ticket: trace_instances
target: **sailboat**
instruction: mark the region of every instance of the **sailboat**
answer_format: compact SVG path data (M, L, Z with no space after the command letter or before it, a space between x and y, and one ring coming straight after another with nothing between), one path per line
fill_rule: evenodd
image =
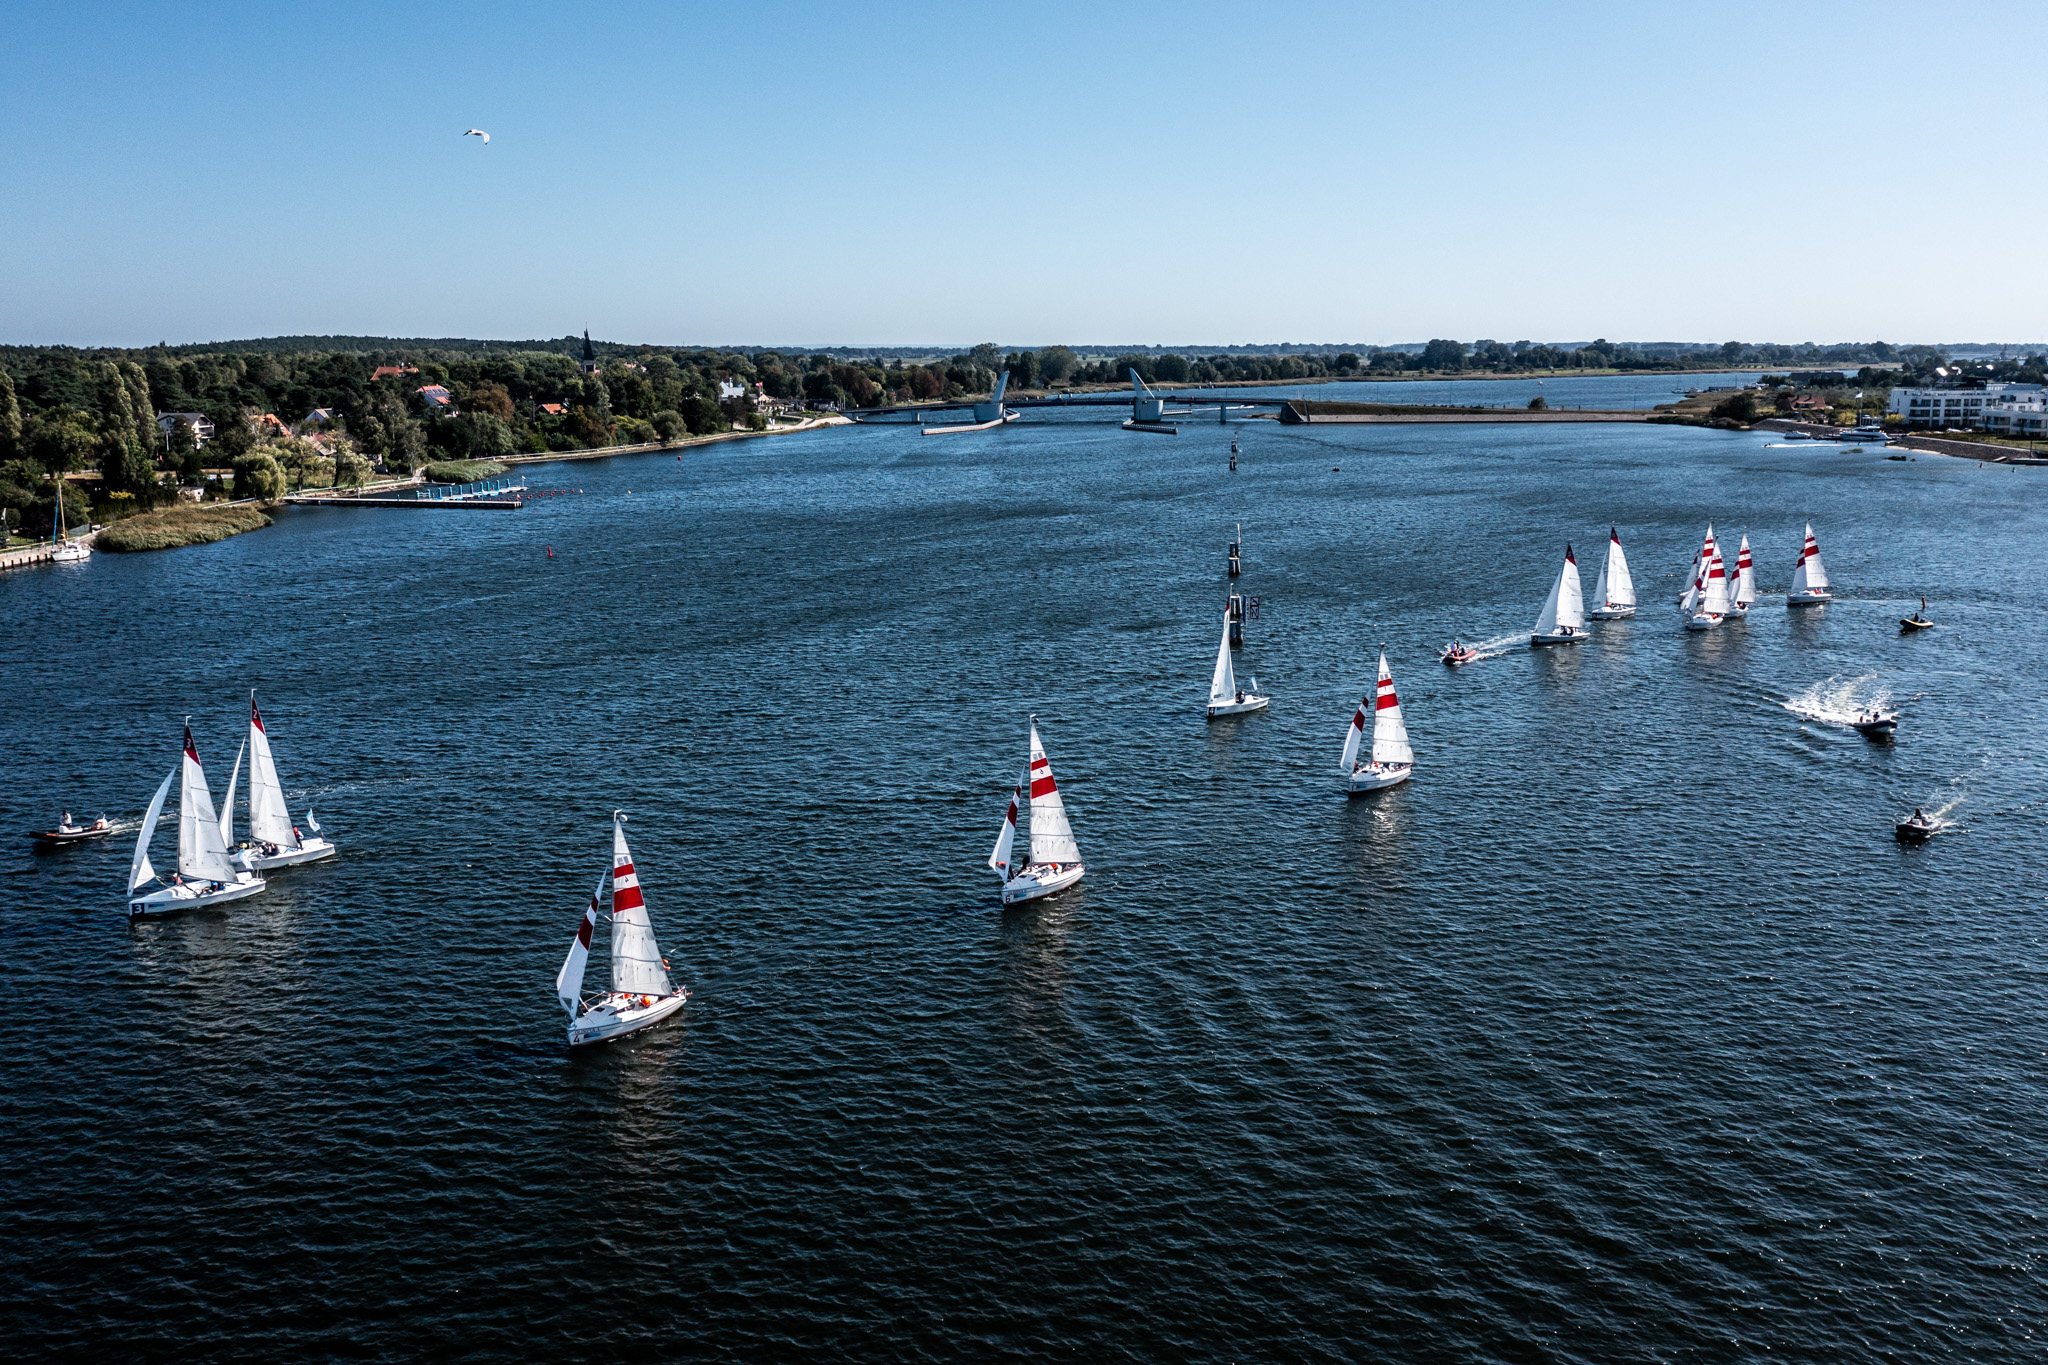
M1056 782L1032 716L1029 767L1016 786L989 865L1003 880L1002 901L1007 906L1052 895L1075 885L1086 873ZM1030 827L1029 855L1022 867L1014 870L1010 866L1020 801L1029 787Z
M616 1039L650 1027L680 1010L690 993L673 982L654 935L631 854L623 834L624 815L615 811L611 909L611 990L589 1002L581 997L582 986L604 881L602 876L592 894L557 980L557 995L569 1016L567 1039L570 1047Z
M200 906L242 899L264 891L266 882L245 868L236 867L229 858L187 722L181 768L167 775L148 809L135 847L128 884L128 910L131 920ZM160 819L172 782L181 778L177 874L158 891L138 895L148 882L159 879L149 859L149 846Z
M1532 632L1532 646L1582 642L1587 636L1582 586L1573 551L1568 543L1562 568L1549 594Z
M1815 535L1809 522L1805 528L1805 537L1787 597L1787 607L1800 607L1823 604L1831 600L1828 577L1822 563Z
M1733 584L1732 613L1739 619L1744 618L1756 600L1755 576L1749 543L1746 534L1741 539Z
M310 808L306 817L309 833L302 833L292 821L282 791L269 738L252 689L249 730L245 745L249 758L249 844L235 855L244 865L254 870L266 870L318 861L335 856L339 849L323 836ZM231 814L224 812L222 822L223 840L232 848ZM231 778L228 806L232 808L233 782Z
M1391 787L1412 777L1414 757L1385 653L1382 649L1375 692L1362 700L1349 725L1339 768L1346 773L1349 794L1355 794ZM1368 706L1373 714L1373 730L1369 763L1358 763Z
M1266 709L1270 703L1270 697L1259 694L1255 676L1249 691L1239 688L1235 680L1230 648L1230 617L1227 610L1223 617L1222 636L1213 672L1206 715L1208 719L1247 713Z
M1637 603L1631 575L1617 531L1611 526L1607 558L1601 569L1594 596L1597 604L1589 614L1593 620L1617 620L1634 616Z
M57 481L56 504L56 520L53 532L51 558L53 562L84 562L90 559L92 550L86 545L68 537L63 500L65 481L60 474Z
M1692 590L1680 605L1687 630L1705 631L1721 624L1732 609L1726 566L1709 524L1700 559L1700 567Z

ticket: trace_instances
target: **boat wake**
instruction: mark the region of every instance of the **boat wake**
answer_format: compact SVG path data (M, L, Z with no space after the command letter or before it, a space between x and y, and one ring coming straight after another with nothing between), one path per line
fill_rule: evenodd
M1846 680L1831 678L1791 697L1782 703L1785 709L1804 719L1851 728L1858 717L1892 700L1890 689L1877 681L1878 675L1873 673Z
M1955 778L1945 788L1938 788L1923 800L1917 808L1938 831L1959 828L1961 822L1949 818L1950 814L1965 801L1967 794L1961 788L1961 778Z
M1481 642L1468 642L1467 647L1473 651L1473 661L1497 657L1507 653L1517 645L1527 645L1528 631L1523 631L1500 636Z

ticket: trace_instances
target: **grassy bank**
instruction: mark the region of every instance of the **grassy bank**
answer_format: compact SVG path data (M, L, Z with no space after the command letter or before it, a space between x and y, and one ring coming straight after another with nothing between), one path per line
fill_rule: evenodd
M507 466L493 461L475 460L432 463L425 466L424 473L427 480L434 483L463 484L496 477L507 472Z
M129 517L102 530L96 538L95 548L117 552L137 552L175 548L208 543L273 524L270 517L253 506L204 506L183 504Z

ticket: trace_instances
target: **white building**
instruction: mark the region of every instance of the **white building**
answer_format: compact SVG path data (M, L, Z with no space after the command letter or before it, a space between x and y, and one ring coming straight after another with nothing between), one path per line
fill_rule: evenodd
M2043 385L1991 383L1980 389L1922 388L1894 388L1890 392L1887 414L1902 419L1907 426L1973 428L1982 425L1994 409L2004 412L2012 403L2019 403L2025 411L2037 410L2042 401Z
M195 448L205 446L215 435L214 425L200 412L160 412L155 416L158 427L167 437L171 434L177 421L182 418L187 422L193 434Z
M2009 384L1998 386L2002 391L1984 406L1981 420L1984 430L1991 433L2016 436L2039 436L2048 433L2048 392L2040 385Z

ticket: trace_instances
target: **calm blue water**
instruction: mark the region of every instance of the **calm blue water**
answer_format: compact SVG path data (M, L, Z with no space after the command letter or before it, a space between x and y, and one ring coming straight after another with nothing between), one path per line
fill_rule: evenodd
M1653 427L1236 427L1139 436L1065 417L972 437L852 428L536 471L570 493L515 512L284 512L275 528L205 548L6 575L4 983L23 1020L0 1080L8 1169L0 1284L13 1356L592 1358L645 1348L683 1359L2034 1360L2040 1353L2048 1008L2043 946L2040 472L1770 445L1764 436ZM63 805L133 821L171 761L187 713L218 791L257 686L296 811L311 801L346 853L226 910L130 928L121 915L126 843L38 856L19 835ZM608 845L609 810L624 807L657 933L695 997L679 1023L615 1048L567 1054L551 982ZM1004 913L983 864L1036 710L1092 872L1061 900ZM1646 612L1571 651L1511 651L1454 673L1433 662L1440 643L1525 631L1570 540L1592 580L1610 522L1629 545ZM1747 624L1688 636L1668 607L1709 517L1729 543L1749 533L1767 594L1784 590L1804 519L1819 532L1841 599L1802 615L1767 597ZM1335 759L1382 642L1403 693L1419 766L1408 788L1347 802ZM1203 723L1226 541L1242 521L1259 613L1240 659L1278 698L1266 715ZM1830 685L1842 697L1890 690L1907 714L1894 747L1785 709ZM1920 850L1896 846L1888 822L1911 804L1949 804L1958 829ZM1894 622L1924 592L1941 629L1902 640Z

